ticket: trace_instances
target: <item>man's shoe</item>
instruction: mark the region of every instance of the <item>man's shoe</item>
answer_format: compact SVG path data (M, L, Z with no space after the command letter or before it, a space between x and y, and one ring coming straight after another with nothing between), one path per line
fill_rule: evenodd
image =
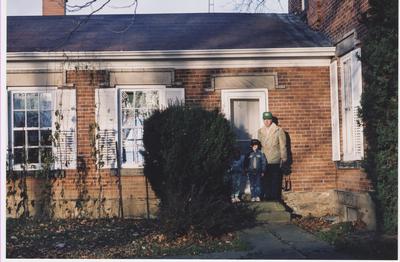
M253 197L252 199L251 197L251 202L255 202L256 200L257 199Z
M256 197L255 200L256 202L260 202L260 198L258 197Z
M235 197L235 202L241 202L240 198L239 197Z

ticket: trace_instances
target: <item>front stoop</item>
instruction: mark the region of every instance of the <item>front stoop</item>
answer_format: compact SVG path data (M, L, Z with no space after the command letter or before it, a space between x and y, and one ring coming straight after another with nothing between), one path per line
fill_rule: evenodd
M280 202L276 201L265 201L261 202L254 202L250 203L250 206L257 209L259 212L256 218L258 222L275 222L286 223L290 222L291 215Z

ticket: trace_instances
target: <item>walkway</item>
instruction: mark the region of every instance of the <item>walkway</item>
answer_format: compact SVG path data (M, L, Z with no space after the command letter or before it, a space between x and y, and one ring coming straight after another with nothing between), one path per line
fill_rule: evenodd
M319 239L315 236L292 224L288 223L264 223L250 229L242 230L239 234L240 239L248 243L251 249L245 251L234 251L205 254L198 256L185 256L171 257L169 258L190 259L351 259L351 256L334 251L334 247Z

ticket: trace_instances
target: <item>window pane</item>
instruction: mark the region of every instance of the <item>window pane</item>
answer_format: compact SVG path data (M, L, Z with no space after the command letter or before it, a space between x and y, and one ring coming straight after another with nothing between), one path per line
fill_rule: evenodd
M343 68L344 75L343 79L344 83L343 85L345 90L344 93L344 102L345 110L350 110L352 106L352 102L351 75L351 67L350 60L349 60L343 63L344 70Z
M143 137L143 128L139 127L140 128L135 128L133 134L133 139L138 140L138 139L142 139Z
M51 122L52 118L51 113L53 112L49 111L41 111L40 114L40 127L51 127Z
M142 154L140 152L144 150L144 149L143 145L142 140L137 140L139 141L136 141L134 149L135 153L134 158L135 158L135 162L138 164L142 164L144 161Z
M14 127L25 127L25 112L23 111L15 111L14 114Z
M41 93L40 96L40 109L45 110L51 110L52 108L52 100L51 93Z
M37 148L29 148L28 151L28 163L39 163L39 149Z
M38 127L38 111L27 111L27 127Z
M52 149L50 148L42 148L40 151L40 155L41 163L45 163L51 161L52 159Z
M147 107L146 102L146 93L141 91L136 91L138 92L134 92L136 93L135 102L135 108L145 108Z
M122 127L133 127L134 115L134 111L132 110L122 110Z
M26 145L25 140L25 131L14 131L14 146L22 146Z
M158 91L148 91L146 99L147 107L151 109L155 109L159 108L159 100Z
M133 151L134 144L134 140L133 129L123 129L122 132L122 158L123 162L133 163L134 157L134 149Z
M30 93L26 94L26 101L27 109L38 109L39 107L39 97L38 93Z
M122 108L132 108L134 107L133 103L133 99L134 95L133 92L123 92L125 91L121 92L121 102Z
M22 148L14 148L14 164L23 164L24 162L24 149Z
M31 130L29 131L28 132L28 146L38 146L39 144L39 132L36 130Z
M43 146L50 146L52 145L52 141L51 130L43 130L39 133L41 133L40 140L40 144Z
M25 109L25 94L22 94L16 93L14 94L13 95L13 101L14 109Z
M143 126L144 118L145 120L148 116L149 115L148 110L144 109L136 109L135 112L135 126Z

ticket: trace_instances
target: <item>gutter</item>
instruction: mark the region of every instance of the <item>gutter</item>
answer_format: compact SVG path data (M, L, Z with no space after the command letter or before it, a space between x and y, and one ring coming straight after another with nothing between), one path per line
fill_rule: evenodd
M309 47L305 48L272 48L250 49L223 49L201 50L177 50L155 51L96 51L74 52L67 51L63 52L7 52L7 62L30 61L88 61L86 60L94 61L99 60L103 61L108 60L128 60L132 61L137 60L173 60L196 59L249 59L272 58L290 59L291 58L324 58L329 59L335 56L335 47Z

